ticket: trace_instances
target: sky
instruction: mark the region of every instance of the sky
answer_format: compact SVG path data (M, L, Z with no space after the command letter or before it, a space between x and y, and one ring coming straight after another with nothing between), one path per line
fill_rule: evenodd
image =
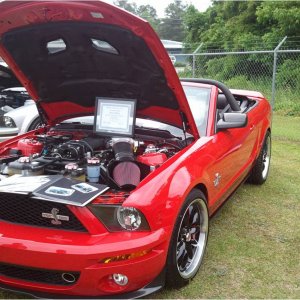
M164 15L164 9L172 2L174 2L171 0L132 0L129 2L134 2L138 5L143 5L148 4L154 7L157 11L158 17L163 17ZM182 0L183 3L189 4L193 4L198 10L202 12L206 10L210 4L212 0ZM109 3L113 3L113 0L104 0L104 1Z

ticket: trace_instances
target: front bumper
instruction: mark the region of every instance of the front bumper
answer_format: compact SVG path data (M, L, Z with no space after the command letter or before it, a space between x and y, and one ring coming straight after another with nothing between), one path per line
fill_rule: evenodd
M21 231L16 230L5 230L7 224L1 222L0 231L0 259L2 263L29 268L37 268L43 270L67 270L81 273L75 284L67 286L48 284L4 276L0 273L0 287L11 290L21 291L38 296L45 295L56 296L60 298L93 297L101 296L106 298L123 294L129 297L138 297L155 291L163 287L163 280L153 286L149 283L154 281L164 269L167 251L167 235L163 229L147 233L109 233L93 236L83 233L62 232L57 230L34 229L30 227L18 226ZM145 255L134 259L112 262L107 264L100 262L106 258L140 251L152 249ZM126 286L119 286L111 279L114 273L127 275L129 281ZM136 296L127 294L137 290ZM16 233L23 238L15 239Z
M147 296L156 292L163 288L165 284L165 278L166 274L165 273L166 269L164 268L160 274L150 283L146 286L138 290L126 293L114 295L109 295L109 299L135 299ZM13 290L11 286L0 283L0 289L11 292L17 292L26 295L32 296L36 298L49 299L47 298L74 299L82 299L82 296L77 297L72 295L71 297L59 294L57 295L44 293L31 290L27 290L15 288ZM107 296L102 297L97 296L95 297L87 297L90 299L108 299Z

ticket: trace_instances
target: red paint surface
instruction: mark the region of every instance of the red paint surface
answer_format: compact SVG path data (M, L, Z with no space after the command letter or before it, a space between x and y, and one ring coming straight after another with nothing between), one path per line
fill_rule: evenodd
M25 156L29 156L36 153L40 153L42 151L43 147L43 143L39 142L35 139L20 139L17 144L17 148L22 151L22 155Z
M167 157L165 153L145 153L147 154L140 155L137 157L137 161L147 165L150 166L158 166L164 163L167 159Z

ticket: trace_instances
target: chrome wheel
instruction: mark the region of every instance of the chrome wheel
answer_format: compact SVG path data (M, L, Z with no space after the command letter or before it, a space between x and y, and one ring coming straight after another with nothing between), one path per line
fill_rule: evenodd
M208 212L206 204L204 200L199 198L192 201L184 212L180 225L177 238L176 259L178 272L182 278L187 279L192 278L197 272L201 263L205 251L208 234Z
M263 155L262 159L263 165L262 175L263 179L266 179L268 174L270 164L271 154L271 137L272 136L268 135L264 145L263 151Z

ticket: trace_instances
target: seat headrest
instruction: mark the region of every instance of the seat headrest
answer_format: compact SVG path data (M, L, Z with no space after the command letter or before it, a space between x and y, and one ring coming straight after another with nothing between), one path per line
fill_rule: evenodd
M229 104L225 95L223 94L219 94L217 100L217 109L223 109Z

